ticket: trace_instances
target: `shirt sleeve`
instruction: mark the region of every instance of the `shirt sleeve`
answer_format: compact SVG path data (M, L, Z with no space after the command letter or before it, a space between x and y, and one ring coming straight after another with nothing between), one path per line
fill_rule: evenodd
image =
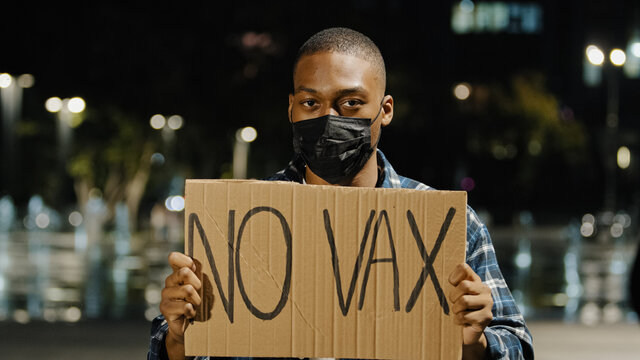
M150 343L147 359L150 360L169 360L165 343L165 339L168 329L168 324L161 314L152 321ZM208 360L211 358L204 356L205 357L198 356L196 357L187 357L187 359L194 360Z
M486 227L479 219L473 210L468 206L467 211L467 262L470 266L480 277L485 284L490 287L494 303L492 309L493 319L484 331L487 341L487 354L489 359L533 359L532 337L505 281L499 267L489 233Z
M150 338L150 342L147 360L168 360L168 357L165 344L165 337L167 333L168 327L167 323L161 314L152 321Z

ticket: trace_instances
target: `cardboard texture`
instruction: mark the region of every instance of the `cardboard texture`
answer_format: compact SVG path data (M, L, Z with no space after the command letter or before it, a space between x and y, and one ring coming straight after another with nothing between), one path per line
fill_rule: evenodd
M198 272L203 282L202 302L195 322L187 327L185 338L186 355L278 357L319 357L375 359L461 359L462 327L454 325L448 294L452 288L447 278L455 266L465 261L466 221L466 192L458 192L319 186L282 182L223 180L186 180L186 197L185 252L199 261Z

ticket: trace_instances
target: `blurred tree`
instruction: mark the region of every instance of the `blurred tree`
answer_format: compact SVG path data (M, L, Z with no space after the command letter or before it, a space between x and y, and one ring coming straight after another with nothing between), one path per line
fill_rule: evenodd
M573 110L566 106L562 106L557 97L546 88L545 75L535 72L514 74L507 85L502 84L476 85L469 104L460 104L464 119L467 123L467 145L473 168L482 169L480 176L485 178L485 183L493 182L494 188L487 194L493 201L501 202L500 197L506 198L503 204L515 209L529 207L542 192L554 188L558 190L570 186L572 170L583 165L587 157L587 136L585 128L582 123L574 118Z
M86 214L86 206L93 189L99 189L106 204L107 212L105 223L111 221L115 214L115 208L118 203L124 202L128 210L130 230L133 234L137 229L138 211L148 182L151 170L151 157L158 145L149 135L146 123L112 108L103 115L94 113L89 114L85 123L76 130L76 138L74 146L74 154L68 163L68 171L74 182L74 188L79 208Z

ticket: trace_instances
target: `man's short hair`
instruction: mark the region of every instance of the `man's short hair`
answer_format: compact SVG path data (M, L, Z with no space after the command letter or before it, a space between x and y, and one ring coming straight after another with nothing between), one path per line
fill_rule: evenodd
M373 41L365 35L352 29L341 27L336 27L323 30L313 35L300 47L295 60L293 69L294 75L299 61L303 56L311 55L323 52L335 52L354 56L365 60L372 64L375 69L379 74L382 81L383 87L386 87L386 72L383 58L379 49Z

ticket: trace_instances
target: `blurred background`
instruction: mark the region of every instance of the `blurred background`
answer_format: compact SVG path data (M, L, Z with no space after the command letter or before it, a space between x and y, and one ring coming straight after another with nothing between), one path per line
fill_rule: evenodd
M296 1L176 2L86 2L78 4L16 2L2 5L0 20L0 345L4 358L143 358L147 352L150 322L159 312L160 293L167 273L166 257L170 251L183 249L184 180L188 178L263 178L283 168L292 156L291 131L286 112L294 57L300 45L312 34L329 26L348 26L367 34L380 48L387 64L388 92L395 97L395 121L383 131L380 147L399 173L440 189L463 190L490 230L503 273L533 333L538 359L598 359L610 354L617 358L635 358L640 350L640 326L632 305L638 282L631 279L639 238L640 200L640 4L636 1L471 1L344 0L313 3Z

